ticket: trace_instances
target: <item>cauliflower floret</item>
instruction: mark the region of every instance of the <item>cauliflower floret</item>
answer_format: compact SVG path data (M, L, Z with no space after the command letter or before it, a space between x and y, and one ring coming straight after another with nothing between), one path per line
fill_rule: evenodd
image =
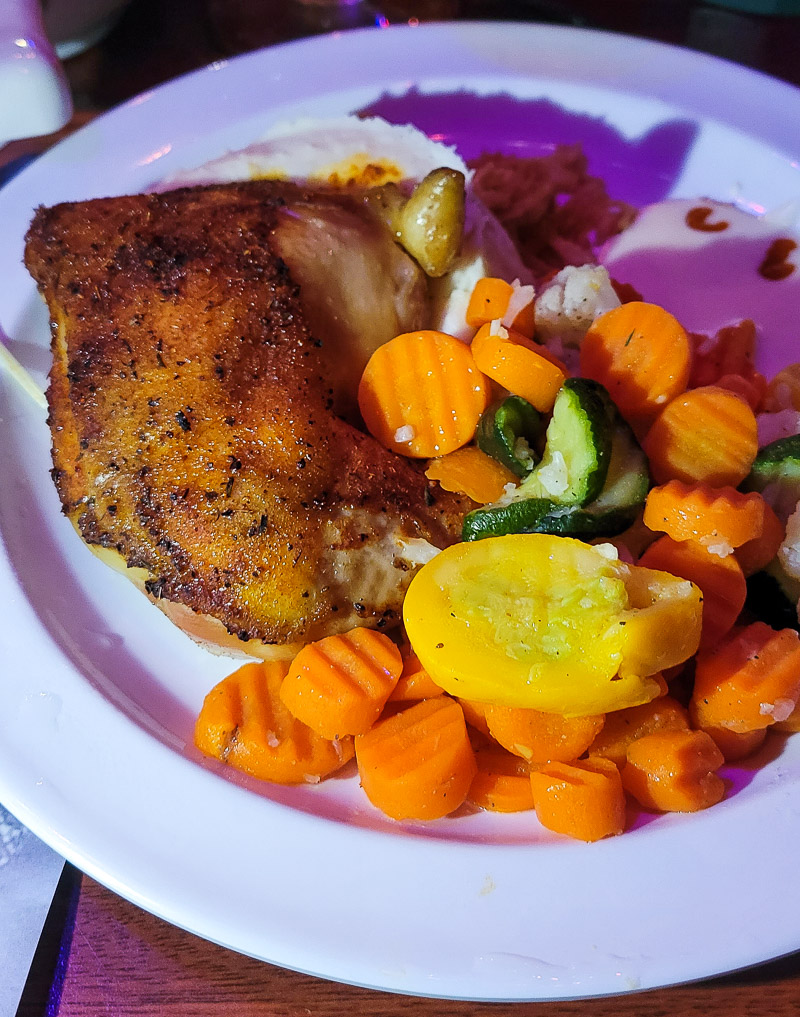
M561 270L540 294L535 303L535 320L537 335L546 342L557 337L566 346L578 347L581 340L592 323L598 316L620 305L620 301L611 284L609 274L603 266L584 265L580 267L568 266Z
M793 513L789 516L786 527L785 537L778 551L778 559L785 572L794 579L800 580L800 504L799 502Z

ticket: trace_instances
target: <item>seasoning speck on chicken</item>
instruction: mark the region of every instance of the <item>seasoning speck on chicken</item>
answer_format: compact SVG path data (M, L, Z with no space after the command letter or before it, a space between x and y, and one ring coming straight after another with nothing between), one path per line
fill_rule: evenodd
M442 548L458 537L463 506L457 497L432 490L422 472L349 423L361 367L375 345L412 326L426 294L418 269L358 192L312 191L287 182L253 181L39 208L27 237L26 260L56 323L48 400L53 441L54 478L65 510L86 541L122 561L182 626L214 642L258 652L259 644L297 644L361 624L385 628L398 622L404 592L416 565L404 559L404 548L420 540ZM359 236L351 262L343 242L338 262L314 257L313 237ZM345 277L356 294L336 306L337 329L327 328L324 286L334 275L337 294Z

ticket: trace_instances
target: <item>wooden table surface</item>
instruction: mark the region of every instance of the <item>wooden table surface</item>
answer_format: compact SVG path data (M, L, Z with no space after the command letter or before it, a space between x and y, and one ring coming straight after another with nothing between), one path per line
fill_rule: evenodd
M337 1017L354 1011L379 1017L456 1017L497 1014L598 1017L652 1015L731 1017L787 1017L800 1013L800 953L751 970L695 984L619 997L578 1001L504 1005L420 999L339 985L242 957L171 926L122 899L68 866L46 927L17 1017L94 1017ZM241 51L333 27L318 10L312 17L298 5L279 0L134 0L113 32L97 46L66 63L77 111L70 130L104 109L177 74ZM391 19L473 17L540 20L624 31L684 45L742 62L800 85L800 18L766 18L683 0L576 0L569 2L466 0L393 0L379 6ZM3 160L44 149L54 139L42 139L6 149Z

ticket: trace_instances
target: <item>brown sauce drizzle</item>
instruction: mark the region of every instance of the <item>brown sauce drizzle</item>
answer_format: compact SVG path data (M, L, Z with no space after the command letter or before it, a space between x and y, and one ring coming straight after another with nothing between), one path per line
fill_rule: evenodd
M688 211L685 217L686 224L692 229L703 232L721 232L729 227L729 223L724 220L713 223L708 222L708 217L713 214L713 209L708 206L695 206Z
M768 280L777 281L787 278L794 270L796 266L786 260L789 254L797 248L797 242L789 238L779 238L774 241L768 249L765 257L758 269L759 275Z

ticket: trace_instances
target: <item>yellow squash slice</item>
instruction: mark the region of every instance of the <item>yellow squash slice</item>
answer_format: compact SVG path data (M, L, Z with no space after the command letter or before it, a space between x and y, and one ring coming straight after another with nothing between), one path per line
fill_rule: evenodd
M576 716L602 713L650 702L660 691L653 674L688 659L698 648L702 611L701 591L693 584L662 572L634 567L619 561L612 545L592 546L574 539L541 534L515 534L453 545L422 567L410 585L404 604L404 619L410 643L433 680L451 694L473 700Z

